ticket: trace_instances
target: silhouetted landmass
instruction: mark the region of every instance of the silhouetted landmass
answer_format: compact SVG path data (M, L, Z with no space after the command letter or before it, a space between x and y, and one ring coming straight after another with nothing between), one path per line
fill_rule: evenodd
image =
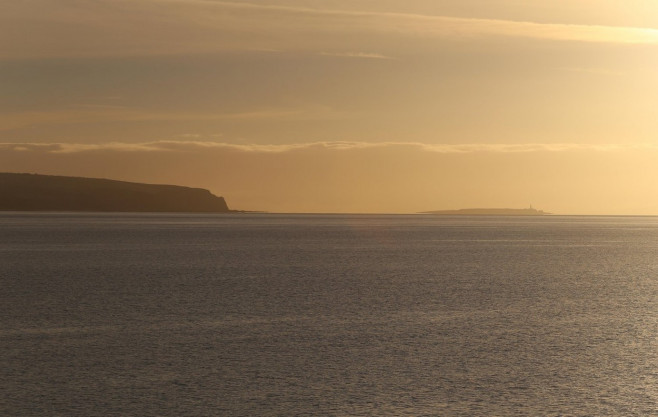
M213 213L230 211L223 197L218 197L204 189L170 185L160 185L136 183L104 179L26 174L0 173L0 210L7 211L81 211L104 212L196 212Z
M502 215L525 216L538 216L551 214L546 212L532 208L519 209L499 208L473 208L471 209L446 210L422 212L422 214L452 215Z

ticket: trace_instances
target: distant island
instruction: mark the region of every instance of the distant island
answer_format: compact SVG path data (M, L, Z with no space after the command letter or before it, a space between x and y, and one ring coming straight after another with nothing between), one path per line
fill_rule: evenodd
M217 197L205 189L170 185L145 184L104 179L13 173L0 173L0 211L78 211L101 212L179 212L216 213L231 212L223 197Z
M520 216L539 216L552 214L531 207L529 208L521 209L499 208L476 208L453 210L445 210L421 212L421 214L451 215L497 215Z

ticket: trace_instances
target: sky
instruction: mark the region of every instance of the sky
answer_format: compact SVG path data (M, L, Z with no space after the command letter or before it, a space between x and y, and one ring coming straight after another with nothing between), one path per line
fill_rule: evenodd
M652 0L255 0L243 2L199 0L0 0L0 171L82 176L204 187L226 198L230 208L279 212L351 212L402 213L475 207L535 207L558 214L658 214L658 2Z

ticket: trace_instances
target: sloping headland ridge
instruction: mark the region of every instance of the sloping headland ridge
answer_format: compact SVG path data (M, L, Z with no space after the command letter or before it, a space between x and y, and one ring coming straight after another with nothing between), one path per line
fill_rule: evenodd
M446 210L422 212L422 214L451 215L498 215L521 216L538 216L551 214L531 207L529 208L520 209L500 208L477 208L453 210Z
M215 196L206 189L169 185L144 184L104 179L12 173L0 173L0 211L80 211L103 212L182 212L213 213L230 212L224 198Z

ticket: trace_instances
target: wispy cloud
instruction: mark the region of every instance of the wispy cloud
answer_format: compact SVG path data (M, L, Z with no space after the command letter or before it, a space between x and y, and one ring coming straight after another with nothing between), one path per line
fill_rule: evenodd
M652 144L591 144L563 143L491 144L433 144L413 142L381 142L377 143L340 141L328 142L316 142L289 144L239 144L219 142L194 140L184 141L159 141L139 143L112 142L93 144L65 143L0 143L0 150L7 151L58 153L70 153L104 151L127 152L165 152L221 150L255 153L280 153L307 150L345 151L369 149L413 149L436 153L454 154L467 153L521 153L587 151L604 152L645 149L658 150L658 145Z
M656 146L647 144L641 145L599 144L556 143L528 143L524 144L437 144L418 144L424 149L435 152L446 153L462 153L485 152L508 153L550 152L585 151L613 151L626 149L649 148L656 148Z
M186 185L207 188L219 195L224 195L233 208L287 212L414 212L445 208L476 207L524 207L530 202L552 212L570 213L623 214L658 214L658 203L651 178L658 176L658 167L654 162L658 153L657 145L591 144L472 144L468 145L415 143L315 142L283 145L239 144L203 141L158 141L141 143L0 143L0 165L4 171L109 178L130 181Z
M350 58L375 59L379 59L390 60L395 58L381 54L375 53L353 52L321 52L320 55L325 56L343 57Z
M99 56L194 53L226 50L269 51L304 50L316 52L340 50L348 39L358 51L378 50L382 53L348 53L344 56L379 58L393 55L387 50L380 49L388 36L433 39L464 39L497 36L569 41L640 44L658 44L658 30L650 28L552 23L495 19L469 18L408 13L395 13L370 10L361 11L200 0L98 0L93 2L35 0L28 2L15 2L5 8L0 18L0 57L81 56Z
M561 67L556 69L561 71L577 73L590 74L596 75L615 76L619 76L626 74L622 71L618 71L601 68L594 68L572 67Z
M119 106L83 105L78 108L63 110L16 112L7 112L0 114L0 132L32 126L38 126L119 121L125 122L158 121L236 121L289 120L307 120L334 119L343 117L340 113L329 108L321 106L302 108L276 108L234 112L208 112L190 113L168 112Z
M352 25L358 23L358 27L365 29L375 29L396 32L408 32L446 36L483 35L496 35L593 42L642 43L658 43L658 30L654 28L550 23L497 19L468 18L423 14L368 11L354 11L299 7L204 0L194 0L198 4L211 5L215 7L225 7L239 10L284 13L293 15L322 16L328 20L353 19L349 21L343 20L343 24L336 27L340 29L354 29ZM167 3L189 2L187 0L146 0Z

